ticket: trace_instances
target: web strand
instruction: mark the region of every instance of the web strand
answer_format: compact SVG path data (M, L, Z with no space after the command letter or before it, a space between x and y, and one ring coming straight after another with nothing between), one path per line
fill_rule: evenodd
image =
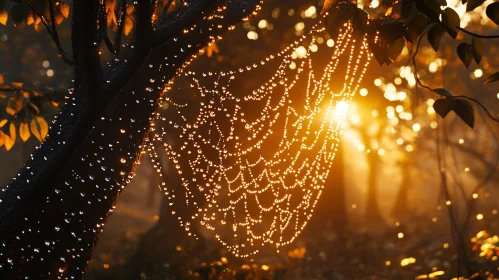
M256 254L263 246L270 245L278 249L294 241L310 220L329 173L338 144L342 128L341 119L336 108L339 102L348 103L357 91L371 58L365 38L355 40L350 24L346 24L336 40L330 59L318 75L313 68L313 55L307 50L314 42L314 35L324 31L316 26L311 32L276 55L270 56L259 62L234 71L215 73L204 73L184 72L183 77L191 80L191 87L182 93L194 97L179 103L167 93L164 98L169 105L168 110L158 113L154 137L151 141L150 155L156 162L159 170L160 159L154 148L155 143L159 143L170 161L169 165L179 180L180 187L173 188L166 178L160 185L180 223L190 235L196 235L192 229L200 225L213 232L217 240L236 256L247 257ZM252 77L252 72L257 69L270 74L268 80L252 90L243 89L237 85ZM192 210L188 213L176 213L174 208L180 204ZM343 73L344 79L336 79Z

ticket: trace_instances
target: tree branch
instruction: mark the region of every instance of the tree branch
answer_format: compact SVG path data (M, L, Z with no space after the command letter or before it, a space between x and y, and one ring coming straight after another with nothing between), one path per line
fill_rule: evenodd
M46 20L44 16L39 13L32 5L29 1L25 1L25 2L34 13L40 18L42 23L45 27L55 43L59 53L59 57L68 64L72 66L74 65L74 62L70 57L64 50L60 42L60 41L55 24L55 19L53 11L53 4L51 0L48 0L50 13L52 20L52 29L49 25Z
M99 48L103 38L99 22L102 18L102 5L100 0L74 0L73 8L72 35L72 44L75 63L75 87L78 87L83 81L83 86L87 87L87 91L91 96L95 97L99 95L100 84L103 80L102 67L100 59L100 52ZM92 102L95 106L99 106L99 102Z
M153 29L151 22L152 12L150 7L143 7L150 1L141 1L136 10L137 15L136 18L135 36L130 48L123 52L114 63L108 67L105 76L105 80L110 82L103 84L104 92L115 92L122 84L127 82L130 78L140 67L152 48L157 46L176 36L180 36L185 28L189 27L202 20L204 16L207 12L213 11L224 3L220 0L213 1L207 0L198 0L188 6L183 7L173 14L168 16L168 20L160 27L157 26Z
M499 35L483 35L475 33L472 32L458 26L456 26L457 29L465 33L473 36L478 38L491 39L495 39L499 38Z
M429 90L433 92L433 90L429 87L425 85L420 81L417 71L416 56L418 53L420 45L421 42L423 37L426 33L422 33L424 34L420 35L416 49L412 57L413 64L414 68L414 75L417 82L420 86Z
M126 21L126 16L127 0L122 0L122 4L120 8L120 15L119 17L117 30L115 40L115 52L117 55L120 51L121 45L121 39L123 34L125 21Z
M108 35L106 34L104 38L104 41L108 49L111 53L116 54L116 50Z
M460 95L462 96L455 96L455 98L459 98L466 99L473 102L481 107L485 112L488 116L489 118L498 123L499 123L499 118L494 117L486 107L479 101L471 97L467 96Z

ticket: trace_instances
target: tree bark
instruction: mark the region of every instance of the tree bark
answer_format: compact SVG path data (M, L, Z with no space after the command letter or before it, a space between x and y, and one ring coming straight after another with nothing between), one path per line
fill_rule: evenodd
M366 222L370 224L376 224L383 223L383 219L380 212L378 202L378 193L377 176L379 165L379 161L377 153L374 151L370 151L372 152L366 154L369 171L368 172L368 187L366 205L366 210L365 214Z
M412 163L412 154L408 154L408 159L404 161L401 165L402 171L402 181L400 185L399 190L395 199L395 202L392 213L393 217L397 219L401 219L407 217L409 213L409 200L408 198L411 179L411 169L410 167Z
M183 14L166 19L173 23L170 27L177 30L165 30L176 36L151 50L147 49L134 50L140 52L127 61L137 69L127 69L126 61L120 61L106 73L110 80L97 88L91 75L77 69L84 76L75 78L76 87L70 90L67 103L51 127L49 135L11 184L0 191L0 279L80 279L85 271L93 249L121 191L133 177L135 169L142 151L164 87L191 58L212 39L220 35L231 25L246 17L255 9L257 2L249 0L231 3L223 13L223 17L216 17L211 20L202 15L202 10L187 23L196 25L186 34L182 34L185 28L174 21L189 17L188 11L197 9L195 1ZM75 58L76 67L83 67L81 63ZM80 40L86 40L84 35L79 35ZM216 1L217 6L227 2ZM197 1L201 3L213 3L209 1ZM115 72L127 73L115 76ZM86 0L83 8L88 8Z

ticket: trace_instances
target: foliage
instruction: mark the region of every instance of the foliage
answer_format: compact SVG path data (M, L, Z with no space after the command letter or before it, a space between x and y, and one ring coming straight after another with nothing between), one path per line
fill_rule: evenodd
M437 0L425 0L421 1L405 0L392 3L387 2L378 9L368 9L372 18L368 17L366 12L350 2L341 1L335 4L333 0L326 1L324 12L326 16L326 29L331 34L336 34L339 29L345 22L350 21L359 36L364 36L368 38L369 46L379 64L391 64L401 53L405 45L410 51L417 44L414 55L416 55L422 38L426 37L433 49L437 52L445 32L454 40L458 40L457 34L461 31L472 35L471 42L462 42L456 48L456 52L459 58L467 68L473 60L478 64L482 61L484 47L483 38L496 38L498 36L485 36L469 32L461 28L459 15L450 7L441 10L442 4ZM444 100L436 101L436 110L440 116L445 117L449 111L453 111L461 117L469 127L474 127L474 112L469 99L455 97L447 91L443 94L444 89L434 89L433 92L444 96ZM486 14L494 23L499 24L499 3L495 2L488 5L486 9ZM467 8L468 12L472 11L485 1L470 1ZM490 75L484 83L490 83L499 79L499 72ZM421 86L426 87L421 82L416 73L416 79ZM377 16L378 12L383 12L384 16Z
M19 135L20 139L25 142L33 135L40 143L48 133L48 125L43 116L49 112L53 112L61 102L65 92L57 91L50 88L45 88L41 90L32 90L28 85L18 82L14 82L9 85L3 86L3 77L0 81L0 106L3 110L0 113L0 147L4 145L6 150L10 150L16 141L16 135Z

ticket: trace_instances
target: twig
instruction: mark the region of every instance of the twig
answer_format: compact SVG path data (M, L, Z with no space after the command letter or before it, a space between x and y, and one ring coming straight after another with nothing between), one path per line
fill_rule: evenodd
M419 78L417 71L416 59L415 59L418 52L421 41L423 37L423 35L421 35L418 41L418 43L415 51L412 57L413 64L414 68L414 74L417 84L426 89L433 92L433 90L428 86L422 83L420 79ZM475 103L481 107L493 121L499 123L499 118L494 117L486 107L477 100L471 97L460 95L462 96L455 96L452 98L459 98L466 99Z
M416 49L412 57L413 64L414 68L414 75L417 82L420 86L429 90L431 91L433 90L429 87L423 84L422 83L419 78L417 71L416 59L415 58L418 53L420 45L421 42L424 34L423 34L421 35L420 35Z
M124 25L126 18L126 14L127 0L122 0L122 4L120 10L120 16L118 21L118 25L116 34L115 43L115 52L117 55L120 51L121 45L121 40L124 29Z
M110 39L107 33L104 38L104 41L108 49L111 53L116 54L117 52L117 51L113 45L113 44Z
M478 38L491 39L495 39L499 38L499 35L483 35L475 33L472 32L458 26L456 26L457 29L465 33L473 36Z
M485 111L489 118L498 123L499 123L499 119L493 116L487 108L477 100L471 97L467 96L459 95L461 96L455 96L455 98L459 98L466 99L473 102L478 105Z
M55 43L59 53L59 56L68 64L72 66L74 65L74 62L68 55L64 50L60 42L55 24L55 18L53 14L52 8L49 8L52 20L52 24L54 24L53 28L50 27L43 15L42 15L31 5L29 1L24 2L29 6L32 11L40 18L42 23L45 27ZM50 4L52 4L51 0L49 0L49 7L53 6Z

